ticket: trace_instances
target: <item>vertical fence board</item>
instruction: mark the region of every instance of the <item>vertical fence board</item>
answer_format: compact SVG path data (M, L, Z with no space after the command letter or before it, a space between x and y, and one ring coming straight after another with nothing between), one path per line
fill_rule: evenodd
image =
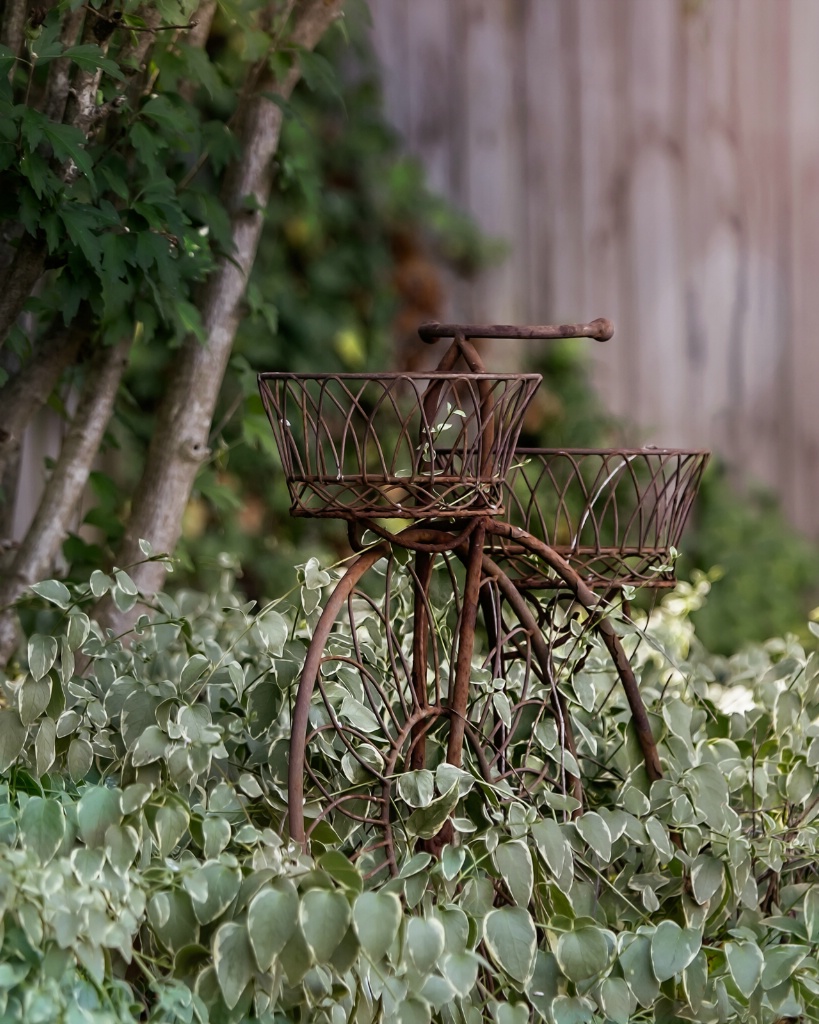
M594 380L611 411L634 422L633 440L715 448L734 469L736 480L778 488L795 523L819 537L819 519L813 512L819 487L819 346L811 334L819 316L819 9L818 0L482 0L376 0L376 47L395 50L400 33L406 54L394 73L405 77L387 90L388 110L438 183L448 176L446 195L473 214L488 233L513 240L509 260L459 291L456 312L471 319L555 320L610 315L619 327L613 344L595 349ZM438 96L409 70L440 61L436 44L444 10L448 13L449 94ZM445 116L436 108L435 123L450 126L446 138L429 129L433 99L449 107Z

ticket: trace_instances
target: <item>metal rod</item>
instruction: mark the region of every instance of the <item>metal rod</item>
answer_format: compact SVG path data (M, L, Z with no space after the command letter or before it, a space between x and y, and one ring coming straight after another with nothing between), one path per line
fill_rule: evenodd
M427 668L429 633L429 622L427 612L427 605L433 565L432 557L428 552L420 551L416 554L415 565L413 623L413 647L411 677L415 706L421 708L428 706L427 691ZM424 731L418 731L417 726L412 735L412 744L410 762L410 770L419 770L425 766L426 744Z
M486 521L482 520L470 536L460 625L454 682L451 690L449 704L451 717L447 751L447 762L458 767L461 765L466 716L472 667L472 660L479 599L483 550L486 526Z
M570 752L577 762L577 750L567 706L555 683L552 670L550 652L540 627L523 596L512 581L488 555L482 555L482 570L485 575L493 579L523 626L530 634L532 646L545 683L549 686L553 711L560 730L561 745ZM566 772L566 778L570 784L571 794L582 806L584 802L581 780L570 772Z
M455 324L443 324L436 322L429 322L421 325L418 330L419 335L424 342L433 343L442 338L487 338L532 340L536 339L553 340L585 337L603 342L608 340L613 336L614 326L610 320L603 318L598 318L588 323L532 326Z
M618 637L609 619L600 614L598 598L577 573L553 548L522 530L509 524L487 519L485 528L490 534L514 539L539 557L562 577L581 605L595 615L595 626L611 656L624 687L649 780L653 782L663 778L659 756L636 678Z
M288 796L289 826L291 838L302 845L306 843L304 825L304 776L306 739L310 705L315 685L320 669L326 645L339 611L363 575L381 558L389 555L389 547L385 544L380 544L358 556L350 565L341 580L337 583L320 616L308 649L300 679L293 713L288 772Z

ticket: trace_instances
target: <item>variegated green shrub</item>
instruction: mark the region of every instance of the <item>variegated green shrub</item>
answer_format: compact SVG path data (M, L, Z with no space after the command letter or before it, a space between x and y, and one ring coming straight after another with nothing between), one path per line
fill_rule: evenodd
M185 592L160 597L129 640L102 636L82 610L87 600L109 589L124 607L138 599L127 573L95 574L85 589L44 581L24 610L28 647L5 682L7 704L0 712L0 802L0 1020L94 1022L391 1021L579 1024L595 1021L771 1021L819 1018L819 895L815 867L819 837L819 695L816 658L791 639L770 642L723 660L700 651L687 619L706 587L681 587L655 615L649 637L621 622L624 643L631 648L661 754L665 779L649 785L611 665L594 643L558 677L577 724L584 809L563 793L546 793L529 803L471 773L428 767L400 778L396 797L421 836L441 805L455 822L456 838L437 860L406 842L397 878L365 880L363 866L351 862L355 837L318 830L310 858L285 839L285 769L293 692L322 596L334 573L309 562L293 595L256 613L235 598L229 574L216 595ZM367 626L371 669L387 672L390 654ZM538 740L544 760L557 756L552 733L544 727ZM342 759L323 758L323 769L346 777ZM395 618L409 645L411 623Z

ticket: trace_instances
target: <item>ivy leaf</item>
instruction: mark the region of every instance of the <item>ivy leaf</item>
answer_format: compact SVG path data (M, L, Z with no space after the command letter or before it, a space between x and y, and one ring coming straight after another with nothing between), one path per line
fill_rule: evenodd
M308 560L304 567L304 587L308 590L315 590L320 589L330 584L331 580L330 574L320 568L320 564L317 558L313 557Z
M214 862L203 866L192 874L193 886L199 881L204 892L204 899L198 900L193 890L189 889L192 900L194 913L199 923L204 925L216 920L230 905L238 893L241 882L241 874L238 868L232 868L218 862Z
M683 985L685 994L693 1010L697 1013L705 1000L707 993L708 969L706 953L702 948L694 959L683 972Z
M464 951L459 953L452 953L445 956L441 965L441 971L461 998L466 998L472 991L475 986L480 965L478 959L472 952Z
M534 879L532 862L530 852L524 843L519 840L515 840L499 844L494 853L495 864L516 904L523 907L527 906L531 897Z
M530 1018L528 1006L524 1003L510 1004L512 1003L499 1003L495 1012L495 1018L498 1024L528 1024Z
M618 959L626 982L642 1007L646 1008L652 1005L659 994L660 989L658 981L654 973L651 952L651 939L645 935L637 935L625 948Z
M692 928L682 928L673 921L667 920L659 923L651 940L651 958L654 974L660 982L666 981L682 971L694 958L700 949L702 938L700 932Z
M130 826L111 825L105 832L105 854L114 870L120 877L125 877L129 870L139 849L139 837L135 829Z
M33 634L28 642L28 654L29 670L35 680L41 679L48 673L55 663L58 652L58 644L56 638L39 634Z
M603 861L608 862L611 856L611 836L608 826L601 816L595 812L591 811L585 813L574 822L578 832L588 845Z
M774 988L788 979L809 953L811 948L803 945L793 944L787 944L773 947L765 950L765 965L761 977L761 985L766 991Z
M484 919L483 928L484 940L492 958L510 978L524 986L528 982L534 968L537 935L534 924L529 912L519 907L503 907L489 912Z
M285 947L296 929L299 907L298 893L292 881L287 878L281 878L255 896L251 902L248 911L248 932L250 942L258 968L264 972L270 970L276 957Z
M132 752L132 760L135 767L139 767L153 762L165 756L170 746L169 737L156 725L150 725L143 732L137 741Z
M443 761L435 770L435 781L441 795L448 792L457 785L459 798L467 795L472 789L475 783L475 778L469 772Z
M323 889L311 889L303 896L299 910L299 917L305 940L319 964L327 962L344 937L351 920L351 910L349 902L343 894Z
M707 854L702 854L697 857L692 866L691 873L691 882L694 899L701 905L707 903L721 887L724 876L724 865L721 861Z
M214 937L213 944L214 967L221 992L228 1010L235 1007L253 976L253 952L245 925L229 922L220 926Z
M35 722L48 706L51 697L52 687L50 679L46 677L39 679L27 677L22 684L18 692L18 705L21 721L27 726Z
M16 760L22 751L26 738L27 730L16 710L4 709L0 711L0 772L5 772Z
M431 1017L430 1007L425 1001L417 997L410 997L401 1000L390 1015L399 1024L429 1024Z
M626 983L622 978L608 977L602 983L600 989L600 1004L607 1018L617 1024L628 1024L633 1009L632 1002L632 996Z
M87 789L80 800L77 811L77 821L81 838L88 847L102 847L105 842L105 835L108 828L113 825L119 825L122 819L120 791L100 786L92 786Z
M363 881L361 875L347 857L338 850L330 849L319 857L318 863L324 871L344 888L356 893L361 893L363 886Z
M289 635L289 626L286 619L278 611L271 610L257 618L256 625L270 653L277 657L281 657Z
M419 917L413 917L408 921L406 936L406 949L410 959L418 971L423 975L429 973L437 963L445 948L445 931L440 921L436 919L426 919Z
M657 818L652 816L646 819L644 823L646 831L651 842L663 863L672 859L674 853L665 824Z
M62 807L56 800L33 795L26 804L20 817L20 829L25 845L35 852L41 864L45 865L52 859L59 849L65 836L66 826L65 817Z
M345 695L338 713L339 718L347 722L355 728L363 732L370 733L380 732L383 727L380 721L372 711L349 693Z
M431 801L427 806L416 809L405 822L407 835L430 839L437 834L458 802L458 788L454 787L449 792Z
M396 937L401 921L402 914L400 901L394 893L376 892L365 892L357 897L353 910L353 920L357 936L365 952L373 962L378 962L388 951Z
M804 913L808 939L812 943L816 943L819 939L819 889L812 887L805 895Z
M594 1010L588 999L582 997L558 995L551 1004L551 1016L556 1024L587 1024L594 1018Z
M66 637L68 645L73 652L79 649L88 637L90 630L90 621L84 613L75 611L70 614L68 618L68 623L66 631Z
M687 777L693 805L699 814L711 828L719 830L723 828L725 820L725 808L729 805L730 797L725 776L715 764L705 763L690 769Z
M74 782L78 782L85 778L91 768L93 761L93 749L87 739L83 737L75 737L71 740L68 751L67 760L69 774Z
M754 941L737 942L727 942L724 948L726 958L731 975L739 990L746 998L750 998L760 981L765 963L765 958L762 952Z
M531 832L539 851L543 857L551 872L556 876L562 875L566 859L571 859L571 847L557 822L550 818L535 823L532 827Z
M154 821L153 829L157 839L160 856L165 857L169 855L180 841L189 825L189 812L176 802L165 804L157 810Z
M502 692L495 692L492 698L494 707L504 726L510 730L512 723L512 708L508 696Z
M71 596L67 587L61 582L57 580L47 580L30 586L32 590L39 596L63 609L67 608L71 602Z
M95 570L91 575L89 579L89 585L93 595L98 598L102 597L106 593L110 590L113 585L113 580L100 570Z
M206 859L216 859L230 841L231 830L230 824L224 818L208 816L202 824L202 828L204 844L203 851Z
M609 942L610 935L602 929L592 926L584 926L564 933L560 937L555 953L559 965L565 976L572 982L582 982L598 975L608 966L614 942Z
M56 754L56 726L52 719L46 717L40 722L35 743L35 758L37 775L42 776L47 772L55 760Z
M430 770L424 769L407 772L399 777L397 786L399 795L410 806L416 808L426 807L433 801L435 788L435 778Z

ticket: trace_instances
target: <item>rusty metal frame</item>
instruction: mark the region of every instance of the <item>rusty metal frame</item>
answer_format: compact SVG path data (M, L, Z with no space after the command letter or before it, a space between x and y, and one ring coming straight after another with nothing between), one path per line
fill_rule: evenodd
M489 374L471 339L611 338L612 323L602 319L586 324L535 326L424 324L418 329L422 341L451 340L435 371L418 374L260 374L258 383L280 452L295 515L346 519L355 556L329 597L313 631L293 707L288 784L290 838L305 846L321 821L346 819L357 836L351 853L372 873L399 870L393 786L402 772L425 767L432 742L450 765L461 767L466 757L487 785L534 800L542 786L560 789L583 807L583 779L572 771L538 763L521 726L553 717L562 750L578 764L572 718L554 675L555 652L569 635L549 619L562 593L583 612L582 636L593 632L607 651L625 693L649 780L662 778L662 767L637 680L607 610L610 595L631 584L656 591L674 583L673 556L708 458L707 452L663 449L576 450L515 448L525 412L541 377L531 374ZM471 684L475 637L481 617L490 646L485 660L505 679L516 674L519 686L506 724ZM354 672L377 738L340 720L324 676L342 664ZM411 552L413 646L407 654L393 632L391 583L397 548ZM357 617L362 609L379 621L390 651L391 692L374 680L359 647ZM435 565L447 573L453 588L449 648L435 623L430 593ZM342 793L327 788L309 750L343 756L359 781ZM364 580L380 564L384 591L378 599L361 589ZM453 837L450 820L424 845L436 854ZM338 655L331 642L342 615L351 653ZM305 780L320 797L317 811L308 824L305 814ZM394 534L381 519L407 520L406 528Z

